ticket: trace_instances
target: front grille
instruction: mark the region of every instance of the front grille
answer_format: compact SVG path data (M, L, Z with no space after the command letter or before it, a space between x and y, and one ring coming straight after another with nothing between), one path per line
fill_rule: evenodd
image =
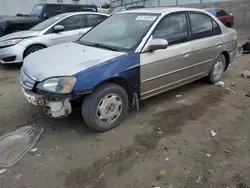
M22 68L21 67L20 76L20 82L24 89L32 90L35 84L36 80L32 77Z

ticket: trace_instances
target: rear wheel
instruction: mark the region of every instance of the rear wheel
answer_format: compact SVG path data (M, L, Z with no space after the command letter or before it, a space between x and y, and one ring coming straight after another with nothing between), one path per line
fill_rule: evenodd
M108 83L103 85L98 88L91 94L86 97L83 102L82 109L82 116L86 124L91 128L97 131L107 131L119 125L124 118L127 113L128 109L128 96L126 92L123 88L116 84Z
M24 58L31 54L32 53L33 53L40 50L45 48L45 46L41 45L35 45L28 47L25 52L24 54Z
M224 55L222 54L220 54L217 58L209 74L208 78L209 82L213 84L221 80L221 79L226 68L226 60Z
M231 28L231 24L229 23L228 23L225 25L229 28Z

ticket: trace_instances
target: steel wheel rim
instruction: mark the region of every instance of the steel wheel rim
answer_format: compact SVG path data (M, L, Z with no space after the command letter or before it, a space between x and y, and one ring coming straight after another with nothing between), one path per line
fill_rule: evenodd
M30 52L33 53L39 51L41 49L35 49Z
M96 112L97 117L99 121L103 124L111 124L117 120L120 116L122 112L123 106L123 102L120 96L114 93L113 93L106 95L102 98L98 104Z
M219 80L222 74L223 74L224 68L223 60L220 58L219 58L216 63L214 67L213 75L216 80Z

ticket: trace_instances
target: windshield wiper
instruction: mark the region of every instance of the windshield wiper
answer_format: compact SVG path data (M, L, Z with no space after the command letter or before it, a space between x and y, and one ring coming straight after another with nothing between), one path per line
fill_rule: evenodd
M114 51L118 51L118 49L117 48L104 45L103 44L95 43L94 46L97 47L108 49Z
M92 43L84 42L78 41L82 44L88 46L92 46L106 49L114 51L118 51L119 50L115 47L108 46L98 43Z

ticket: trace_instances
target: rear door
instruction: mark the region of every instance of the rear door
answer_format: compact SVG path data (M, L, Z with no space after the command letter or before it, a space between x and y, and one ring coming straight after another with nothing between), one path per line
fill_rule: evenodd
M208 74L211 69L212 65L212 64L219 53L221 52L223 43L223 39L221 29L217 22L211 18L211 17L206 14L198 12L190 12L189 15L191 25L191 29L192 33L191 42L192 50L194 55L191 61L195 63L194 64L195 69L193 69L193 74L200 74L204 75Z
M53 32L53 29L52 30L53 33L51 35L51 45L59 44L62 43L69 42L77 40L81 36L87 31L84 18L83 19L83 15L76 15L68 17L61 21L57 24L55 25L60 25L64 26L64 31L57 33Z

